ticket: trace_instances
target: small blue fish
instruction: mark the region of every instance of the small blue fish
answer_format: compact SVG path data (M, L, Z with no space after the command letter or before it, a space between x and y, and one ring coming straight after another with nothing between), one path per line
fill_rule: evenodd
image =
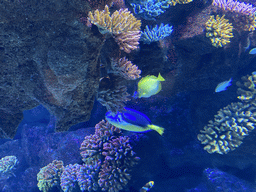
M232 80L232 79L231 77L228 81L224 81L218 84L216 88L215 87L215 92L221 92L227 90L227 86L228 88L232 83L231 84Z
M254 48L250 50L249 53L250 54L256 54L256 48Z

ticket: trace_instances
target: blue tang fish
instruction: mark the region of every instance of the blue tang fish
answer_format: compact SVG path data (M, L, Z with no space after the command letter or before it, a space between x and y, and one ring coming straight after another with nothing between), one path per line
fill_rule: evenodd
M250 50L249 53L250 54L256 54L256 48L254 48Z
M231 77L228 81L224 81L218 84L216 88L215 87L215 92L221 92L227 90L227 86L228 88L232 83L231 84L232 80L232 79Z
M148 192L154 185L154 181L151 181L147 183L140 189L140 192Z
M163 134L164 130L164 128L157 126L152 124L148 117L140 112L132 109L126 108L123 109L125 110L121 112L117 112L117 114L113 116L112 112L107 112L105 116L106 120L111 124L116 127L122 129L129 131L138 132L145 132L150 130L154 130L158 132L161 136Z

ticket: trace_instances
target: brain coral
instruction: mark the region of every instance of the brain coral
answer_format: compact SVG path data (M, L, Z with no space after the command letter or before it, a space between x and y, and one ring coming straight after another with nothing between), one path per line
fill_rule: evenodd
M230 38L234 37L233 36L233 32L232 34L233 27L231 23L226 19L223 17L226 15L223 15L220 19L219 15L216 16L216 20L213 15L212 15L209 20L205 23L207 34L206 32L206 36L210 38L211 40L212 45L216 47L223 47L221 46L228 44L226 43L230 43Z
M214 121L209 121L208 125L204 127L204 130L200 130L201 134L198 134L198 139L202 144L207 145L203 148L209 153L214 153L225 154L230 151L234 150L241 145L244 138L252 129L253 131L256 121L256 108L248 104L244 104L239 102L237 103L232 103L226 107L218 111L218 115L215 115Z

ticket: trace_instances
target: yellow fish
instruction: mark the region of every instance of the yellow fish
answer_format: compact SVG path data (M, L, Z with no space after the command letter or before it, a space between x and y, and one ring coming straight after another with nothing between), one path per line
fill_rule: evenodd
M144 132L152 130L153 130L157 131L161 136L164 132L164 128L152 124L149 118L144 114L138 111L131 109L125 107L123 112L117 112L117 114L113 115L112 112L107 112L105 116L106 120L111 124L116 127L122 129L129 131L138 132Z
M154 181L151 181L147 183L140 189L140 192L148 192L154 185Z
M138 83L138 96L139 98L143 97L147 98L158 93L161 89L161 81L165 81L165 79L159 73L158 77L157 77L153 75L149 75L141 79Z

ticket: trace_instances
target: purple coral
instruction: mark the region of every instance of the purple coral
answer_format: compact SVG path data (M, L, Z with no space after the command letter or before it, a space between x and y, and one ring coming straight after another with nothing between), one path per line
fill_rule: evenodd
M238 13L246 15L254 15L256 11L256 7L255 9L251 4L247 4L243 2L242 3L238 1L228 0L213 0L212 6L213 5L222 9L225 11L237 12Z
M98 174L98 183L102 190L114 191L118 191L122 189L128 182L131 178L130 172L132 167L137 164L139 158L135 156L135 152L132 151L132 148L129 143L129 137L125 136L121 136L120 129L116 128L103 120L95 126L96 130L94 135L87 136L84 141L81 145L81 155L85 164L91 167L96 177Z

